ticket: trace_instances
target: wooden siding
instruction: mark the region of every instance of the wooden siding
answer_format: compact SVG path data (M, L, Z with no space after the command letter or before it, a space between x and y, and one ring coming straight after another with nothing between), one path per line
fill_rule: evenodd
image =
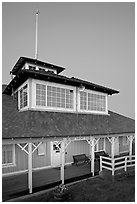
M106 150L105 148L106 154L107 152L110 156L111 154L111 144L107 138L105 140L106 146Z
M72 141L68 146L66 150L66 156L65 161L66 163L73 162L73 157L72 157L73 155L82 154L84 153L85 154L88 156L89 156L89 150L90 152L89 145L87 142L88 141Z
M127 145L125 145L123 143L123 136L120 136L119 139L119 151L120 153L125 152L129 152L129 140Z
M28 161L27 163L28 159L27 160L28 156L24 151L22 151L16 144L15 146L15 164L14 166L6 167L2 168L2 173L10 173L18 171L26 170L28 167Z
M45 153L44 155L38 155L38 148L33 154L33 163L32 161L33 165L33 168L43 167L46 166L50 166L51 164L51 153L50 146L50 142L46 142L46 146Z
M14 166L4 167L2 169L2 173L5 174L15 172L26 170L28 169L28 154L27 154L23 151L16 145L15 146L15 164ZM50 146L50 142L47 142L45 155L43 155L39 156L38 154L38 150L36 150L33 154L33 161L32 159L33 168L36 168L43 167L51 165L51 159ZM23 147L26 144L22 144Z

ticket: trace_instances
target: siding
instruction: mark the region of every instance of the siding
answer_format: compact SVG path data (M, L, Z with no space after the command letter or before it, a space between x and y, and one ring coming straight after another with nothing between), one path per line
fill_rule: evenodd
M28 155L23 151L16 145L15 146L15 166L7 167L2 168L2 172L3 174L15 172L25 170L29 169L28 168ZM32 158L34 159L32 161L33 167L34 168L48 166L51 164L51 158L50 154L51 156L50 149L50 142L47 142L46 154L44 155L39 156L38 154L38 150L36 150L33 154ZM22 144L23 147L26 144Z
M120 136L119 139L119 151L120 153L125 152L129 152L129 141L128 144L126 145L123 144L123 136Z
M66 156L65 161L66 163L73 162L73 157L72 157L73 155L82 154L87 154L85 155L89 156L90 147L88 143L86 142L88 141L72 141L68 146L66 150Z
M15 147L15 166L7 167L2 168L2 173L11 173L17 171L26 170L28 167L28 161L27 163L28 159L27 160L28 156L24 151L22 151L16 144ZM24 145L23 143L22 145Z
M50 146L50 142L46 142L46 146L45 155L38 155L38 148L33 154L33 168L42 167L51 165L51 153Z

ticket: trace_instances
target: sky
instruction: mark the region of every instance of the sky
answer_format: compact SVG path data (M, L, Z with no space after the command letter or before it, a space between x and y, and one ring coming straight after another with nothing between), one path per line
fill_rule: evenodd
M87 2L89 3L83 2L50 2L52 3L44 2L39 3L37 2L3 2L2 5L2 83L7 85L10 81L10 71L21 56L33 58L35 57L35 26L36 10L40 10L38 29L38 59L42 61L67 68L61 74L70 77L75 77L120 91L120 93L110 96L108 100L108 109L131 118L135 119L135 6L134 2Z

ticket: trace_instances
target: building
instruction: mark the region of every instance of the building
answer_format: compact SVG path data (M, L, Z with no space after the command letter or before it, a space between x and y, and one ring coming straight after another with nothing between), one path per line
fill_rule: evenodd
M21 56L11 71L12 79L9 84L5 87L3 92L2 131L3 138L2 141L2 160L3 182L4 187L9 181L9 177L12 176L23 175L26 171L28 174L28 184L29 192L32 193L33 183L32 172L36 170L39 171L42 169L52 169L55 167L61 167L61 175L60 179L64 184L64 166L69 165L73 163L73 156L83 154L90 158L91 162L91 172L94 177L94 164L95 152L104 151L112 158L120 154L126 153L132 156L132 143L134 138L135 130L134 120L108 110L108 99L109 95L118 94L119 91L95 84L72 77L71 79L60 74L65 68L47 63L34 59L23 57Z

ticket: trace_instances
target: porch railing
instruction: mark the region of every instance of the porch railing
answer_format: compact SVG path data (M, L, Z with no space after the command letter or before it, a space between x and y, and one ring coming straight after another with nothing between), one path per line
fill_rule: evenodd
M102 171L104 169L110 170L112 171L112 175L114 175L115 171L120 169L124 169L126 172L128 167L132 167L135 166L135 155L130 155L132 156L125 156L121 157L113 158L108 157L100 156L100 171Z

